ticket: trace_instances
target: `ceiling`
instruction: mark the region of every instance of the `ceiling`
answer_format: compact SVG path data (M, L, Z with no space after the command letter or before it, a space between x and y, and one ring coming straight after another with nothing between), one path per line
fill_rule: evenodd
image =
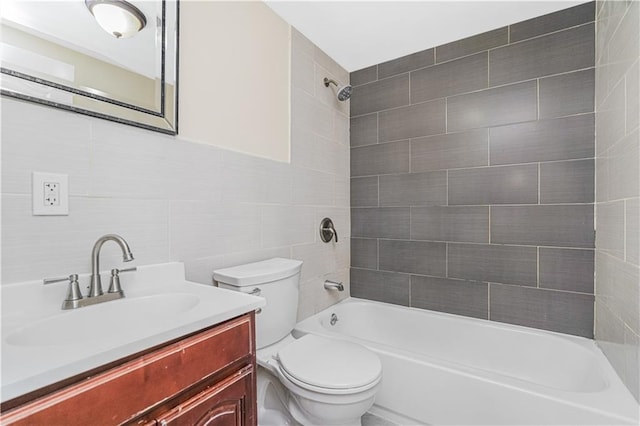
M265 0L269 7L313 42L349 72L353 71L446 43L587 2L583 0L573 1L520 1L516 0L506 1L341 1L291 1Z

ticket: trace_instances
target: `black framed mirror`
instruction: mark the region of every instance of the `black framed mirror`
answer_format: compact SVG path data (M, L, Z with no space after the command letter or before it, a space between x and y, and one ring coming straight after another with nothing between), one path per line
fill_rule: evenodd
M177 0L3 0L3 14L0 22L2 35L1 46L2 57L0 86L2 95L55 107L169 134L178 134L178 51L179 5ZM116 17L134 24L128 31L108 29L95 11L95 5L114 7Z

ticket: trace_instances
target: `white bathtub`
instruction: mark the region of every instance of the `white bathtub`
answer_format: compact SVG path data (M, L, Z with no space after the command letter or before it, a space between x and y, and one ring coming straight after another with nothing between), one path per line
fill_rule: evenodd
M592 340L573 336L430 311L408 308L360 299L350 298L299 323L293 335L310 333L357 341L377 353L383 363L383 381L372 412L404 424L452 424L461 425L484 424L561 424L584 425L638 424L638 405ZM337 315L335 326L330 324L331 314Z

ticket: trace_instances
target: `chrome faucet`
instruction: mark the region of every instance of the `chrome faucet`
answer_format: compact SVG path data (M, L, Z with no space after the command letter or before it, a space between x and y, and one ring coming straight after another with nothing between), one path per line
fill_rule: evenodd
M104 243L108 241L115 241L120 247L123 254L123 261L128 262L134 259L128 244L121 236L114 234L108 234L99 238L94 244L92 252L92 271L90 279L90 284L88 298L95 297L103 295L101 280L99 269L99 261L100 251Z
M327 280L325 280L324 284L324 288L328 290L331 290L344 291L344 287L342 283L343 282L338 282Z

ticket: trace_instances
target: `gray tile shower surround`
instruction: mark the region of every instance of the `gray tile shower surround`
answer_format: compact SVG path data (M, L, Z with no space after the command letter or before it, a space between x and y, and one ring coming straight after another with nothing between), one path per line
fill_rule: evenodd
M594 116L595 6L592 2L430 49L351 73L354 92L351 101L351 206L352 233L351 250L351 292L352 296L593 337L594 299Z

